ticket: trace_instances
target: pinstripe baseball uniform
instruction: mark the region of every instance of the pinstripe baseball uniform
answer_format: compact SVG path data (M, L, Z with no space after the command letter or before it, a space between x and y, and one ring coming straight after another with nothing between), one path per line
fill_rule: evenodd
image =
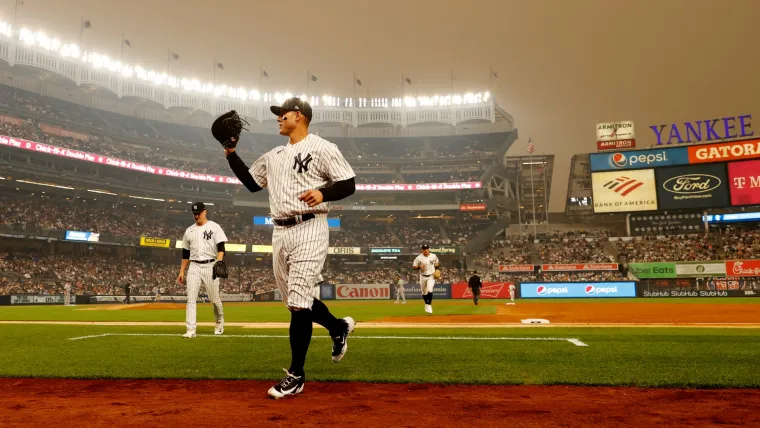
M435 271L435 265L439 263L439 261L436 255L431 253L427 256L425 256L421 253L414 259L413 266L420 266L420 275L419 282L422 294L432 293L434 288L435 282L433 275Z
M261 156L248 170L259 186L269 190L271 216L275 220L296 217L299 223L291 226L275 226L272 239L274 276L285 303L288 307L310 309L313 302L313 290L317 276L322 270L329 246L329 232L327 222L329 203L323 202L311 208L298 197L308 190L322 188L334 183L355 177L354 171L342 155L336 145L310 133L306 138L297 143L278 147ZM315 214L315 219L300 222L300 216L307 213Z
M227 238L221 227L213 221L208 221L202 226L194 224L187 228L183 237L183 248L190 251L190 264L187 275L187 291L186 322L187 330L195 332L196 328L196 304L201 285L204 287L213 306L214 314L217 325L222 325L224 320L222 303L219 294L219 279L213 279L213 267L218 255L217 245L222 242L227 242Z
M404 291L404 280L400 278L397 282L396 286L396 290L397 294L396 303L398 303L399 299L403 299L404 302L406 302Z

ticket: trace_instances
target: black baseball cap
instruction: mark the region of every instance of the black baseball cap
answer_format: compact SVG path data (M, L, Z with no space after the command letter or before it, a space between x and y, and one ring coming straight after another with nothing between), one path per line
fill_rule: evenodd
M422 250L425 250L430 248L427 244L423 244L421 247Z
M192 210L193 214L199 214L203 211L207 209L206 208L205 204L201 202L197 202L192 205Z
M270 108L271 112L277 116L280 116L290 111L297 111L299 112L310 120L312 119L313 112L311 107L308 102L304 101L297 97L286 99L281 106L271 106Z

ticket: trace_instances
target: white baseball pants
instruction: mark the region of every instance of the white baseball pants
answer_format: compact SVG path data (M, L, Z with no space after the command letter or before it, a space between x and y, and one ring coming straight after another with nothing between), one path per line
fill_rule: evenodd
M187 278L186 326L188 331L196 331L197 300L201 285L204 287L213 306L214 315L217 324L223 324L224 320L222 302L219 293L219 279L212 279L214 263L200 264L191 261L188 269Z

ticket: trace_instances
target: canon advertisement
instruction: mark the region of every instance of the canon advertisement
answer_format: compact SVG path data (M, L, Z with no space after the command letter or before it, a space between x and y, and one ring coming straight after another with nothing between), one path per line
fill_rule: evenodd
M586 283L582 282L562 283L533 283L527 282L521 284L521 298L600 298L623 297L636 297L635 282L602 282Z
M728 175L730 190L731 205L753 205L760 204L760 160L754 161L734 162L728 164Z
M653 211L658 210L655 175L653 168L643 170L598 172L592 174L592 196L594 207L594 213L608 213L642 211Z
M675 148L648 150L638 150L603 153L594 153L590 154L590 167L592 172L618 170L624 170L648 168L689 164L689 154L686 147Z
M706 164L702 165L662 168L656 169L657 189L659 210L684 209L698 209L727 206L729 201L729 190L725 164Z

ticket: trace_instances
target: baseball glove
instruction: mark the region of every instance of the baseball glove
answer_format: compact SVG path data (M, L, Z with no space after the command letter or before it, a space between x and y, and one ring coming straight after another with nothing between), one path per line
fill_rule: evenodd
M435 277L433 278L439 279L441 277L441 273L440 270L436 270L433 275Z
M249 130L244 126L249 124L245 119L241 118L235 110L231 110L217 118L213 123L211 129L212 134L215 139L220 142L224 149L235 148L239 140L242 130Z
M220 278L224 278L224 279L228 278L228 270L226 265L223 260L219 260L214 263L213 270L212 279Z

